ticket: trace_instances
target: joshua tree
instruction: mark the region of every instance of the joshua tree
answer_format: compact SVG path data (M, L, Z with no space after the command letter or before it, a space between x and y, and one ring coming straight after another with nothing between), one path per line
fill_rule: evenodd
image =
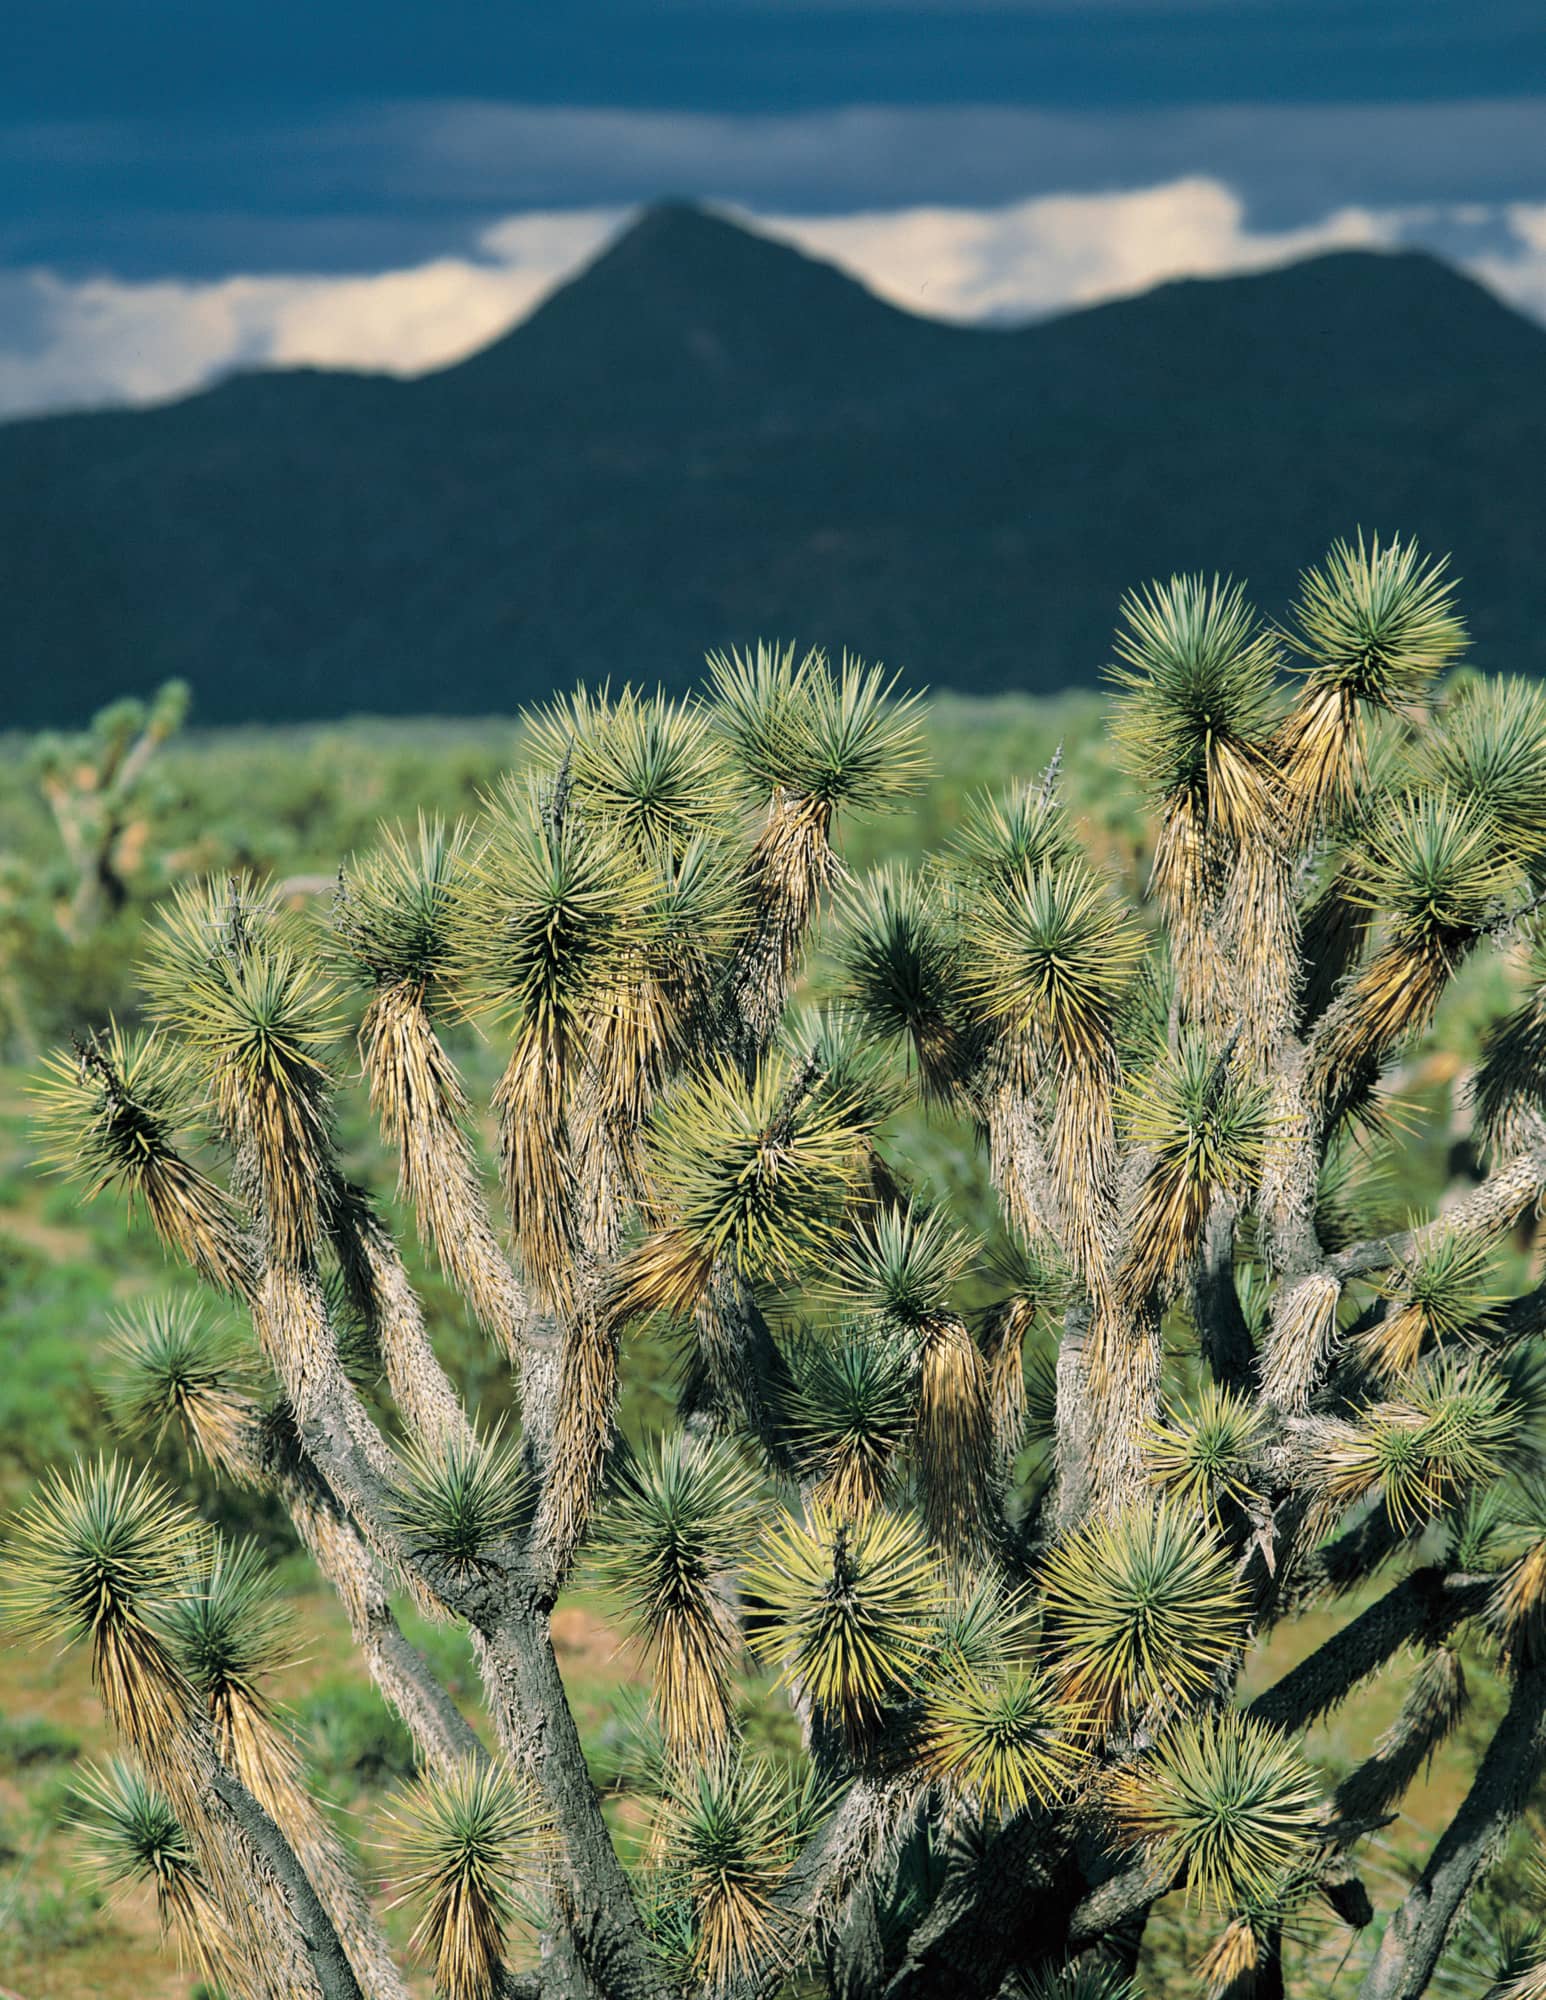
M135 888L177 866L153 840L158 808L154 778L157 756L184 723L190 693L183 682L164 683L148 706L138 700L121 700L99 711L88 730L72 737L41 736L34 745L29 763L59 839L58 859L39 868L36 858L0 851L0 1025L8 1015L10 1032L30 1061L40 1054L28 992L46 991L71 958L88 963L98 933L125 912Z
M236 1351L185 1308L153 1310L117 1337L125 1422L176 1427L231 1481L274 1488L345 1607L371 1675L413 1734L424 1775L397 1809L398 1878L446 1996L1017 1996L1129 1994L1151 1907L1184 1888L1208 1946L1189 1992L1281 1995L1284 1935L1372 1922L1359 1855L1465 1708L1460 1643L1489 1654L1507 1693L1468 1794L1404 1895L1348 1950L1365 2000L1425 1993L1475 1885L1523 1814L1546 1757L1546 1492L1534 1483L1546 1290L1498 1295L1504 1238L1546 1188L1546 961L1528 935L1546 869L1546 699L1533 687L1442 680L1464 643L1443 570L1405 544L1357 544L1309 572L1283 631L1261 625L1236 587L1182 578L1127 601L1116 643L1115 713L1157 825L1150 907L1132 911L1084 860L1052 770L973 808L949 852L855 883L831 845L840 815L891 806L918 775L922 717L870 668L768 649L714 660L703 701L578 695L532 720L529 763L471 828L421 825L344 868L329 926L287 915L250 884L183 894L157 924L147 970L151 1033L99 1036L54 1059L44 1105L58 1161L92 1188L123 1187L203 1282L247 1310L256 1343ZM94 1775L79 1807L104 1867L153 1879L165 1923L235 1995L402 1993L369 1901L263 1691L279 1638L262 1566L201 1528L149 1477L107 1460L61 1473L18 1517L8 1559L10 1613L22 1630L83 1640L128 1761ZM1372 1237L1357 1228L1360 1175L1390 1105L1381 1077L1472 954L1501 945L1528 961L1528 996L1489 1032L1472 1085L1485 1176L1433 1218ZM550 1639L550 1613L576 1568L610 1578L653 1672L648 1829L625 1867L592 1782ZM516 1371L519 1430L480 1429L439 1361L389 1228L340 1163L333 1126L349 1027L404 1200L447 1279ZM1000 1215L981 1243L905 1167L909 1101L982 1135ZM1399 1719L1333 1793L1305 1757L1303 1733L1406 1648L1415 1659ZM462 1014L488 1023L509 1053L492 1100L510 1245L489 1207L468 1100L442 1031ZM393 1591L470 1631L488 1727L475 1730L393 1618ZM646 1322L682 1356L672 1426L631 1448L619 1442L620 1385ZM1310 1606L1342 1616L1300 1664L1248 1700L1239 1689L1264 1638ZM774 1672L797 1752L756 1754L745 1742L747 1661Z
M159 749L181 728L188 706L188 689L183 682L166 682L148 708L134 699L116 702L95 715L89 732L71 740L48 736L38 740L33 759L40 789L53 816L71 879L67 896L61 899L57 921L68 936L77 940L127 902L130 878L141 868L150 825L145 793L147 775Z

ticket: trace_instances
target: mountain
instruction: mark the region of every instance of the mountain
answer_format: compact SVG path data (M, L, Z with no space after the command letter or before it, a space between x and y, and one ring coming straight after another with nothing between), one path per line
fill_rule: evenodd
M1193 567L1244 575L1265 612L1281 612L1301 565L1357 526L1452 551L1482 662L1546 674L1546 498L1546 333L1425 254L1341 252L1264 274L1182 283L1017 330L946 326L896 311L829 266L697 209L655 208L516 330L461 365L414 381L303 370L245 375L166 408L36 418L0 426L0 622L12 726L74 723L115 693L185 676L204 723L379 712L504 712L583 676L688 683L708 649L777 634L883 659L916 685L1040 690L1091 682L1106 656L1120 593L1152 575Z

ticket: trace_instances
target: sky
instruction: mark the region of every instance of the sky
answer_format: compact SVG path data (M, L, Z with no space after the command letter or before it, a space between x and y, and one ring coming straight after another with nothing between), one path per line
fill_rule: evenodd
M0 417L175 397L239 367L305 364L415 372L456 361L513 325L652 199L697 197L840 263L898 305L945 318L1028 318L1143 289L1167 278L1253 268L1335 247L1420 245L1459 262L1522 310L1546 322L1546 6L1528 0L890 0L272 0L11 0L0 12Z

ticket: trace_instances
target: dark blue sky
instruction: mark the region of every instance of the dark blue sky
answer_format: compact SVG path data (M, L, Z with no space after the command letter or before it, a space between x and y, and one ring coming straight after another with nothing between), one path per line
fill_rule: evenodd
M489 218L523 208L626 202L670 192L817 211L923 200L997 202L1053 190L1126 186L1174 172L1219 172L1241 188L1254 218L1285 225L1341 202L1532 200L1546 197L1546 125L1534 100L1546 87L1546 7L1538 0L1342 0L1087 0L1085 5L824 4L799 0L450 0L339 5L315 0L11 0L0 29L0 263L137 276L210 274L237 269L366 269L464 244ZM1025 113L1021 126L997 120L993 144L939 143L926 156L878 129L870 161L851 142L823 162L819 116L849 107L993 107ZM523 144L515 126L425 148L448 106L466 102L544 113ZM562 142L551 116L566 109L633 115L586 145ZM715 123L689 148L649 143L650 113ZM1274 120L1256 144L1243 113L1270 106ZM765 129L805 113L804 135ZM1500 124L1486 108L1512 101Z
M1254 0L1087 0L1081 5L1009 0L983 7L940 0L884 5L808 0L448 0L431 5L379 0L351 7L310 0L12 0L0 98L10 116L187 115L203 108L297 112L361 99L478 96L541 104L582 103L748 112L862 102L1006 102L1068 107L1275 99L1412 100L1516 94L1527 76L1546 76L1546 12L1528 0Z
M729 205L841 263L901 305L963 317L1048 312L1177 276L1243 268L1338 246L1420 244L1452 258L1546 321L1546 0L982 0L860 0L233 0L0 0L0 415L177 394L234 367L294 363L414 370L446 363L501 332L598 247L635 204L671 194Z

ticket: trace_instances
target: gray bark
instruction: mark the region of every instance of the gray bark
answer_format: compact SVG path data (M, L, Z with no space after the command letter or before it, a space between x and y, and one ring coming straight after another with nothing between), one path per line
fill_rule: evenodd
M493 1718L504 1752L518 1768L529 1769L554 1818L562 1852L559 1887L567 1929L586 1974L605 2000L665 2000L667 1989L649 1949L626 1875L617 1857L590 1775L553 1651L545 1610L530 1602L482 1632L480 1655Z
M289 1906L325 2000L365 2000L344 1948L309 1879L294 1852L265 1810L240 1781L222 1766L216 1765L209 1782L212 1792L243 1831L276 1880Z
M1301 1732L1342 1700L1405 1644L1421 1639L1437 1641L1463 1619L1483 1609L1494 1586L1490 1577L1463 1577L1425 1568L1402 1580L1351 1623L1341 1629L1251 1705L1249 1715L1292 1735Z
M1210 1209L1193 1287L1193 1307L1203 1351L1216 1382L1243 1394L1252 1388L1255 1357L1254 1344L1240 1302L1234 1275L1236 1207L1226 1196L1216 1195Z
M1486 1752L1466 1800L1437 1843L1422 1874L1391 1919L1361 1990L1360 2000L1417 2000L1425 1992L1470 1890L1525 1807L1546 1763L1546 1666L1527 1667L1516 1680L1510 1705Z

